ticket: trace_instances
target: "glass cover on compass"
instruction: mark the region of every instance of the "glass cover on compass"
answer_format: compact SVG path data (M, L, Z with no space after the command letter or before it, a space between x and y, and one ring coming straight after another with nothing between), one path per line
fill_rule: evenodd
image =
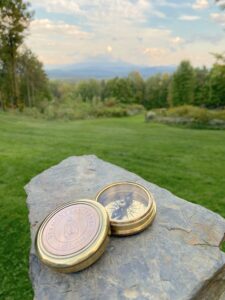
M138 184L129 182L125 182L121 183L116 183L108 186L101 191L98 195L96 199L101 204L107 209L111 222L120 223L134 222L142 217L148 213L152 205L153 200L152 200L151 196L145 188Z

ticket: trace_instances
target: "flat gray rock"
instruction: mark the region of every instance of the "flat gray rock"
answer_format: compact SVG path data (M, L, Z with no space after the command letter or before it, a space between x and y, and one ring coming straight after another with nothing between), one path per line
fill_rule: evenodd
M30 273L36 300L44 300L48 299L57 300L90 300L143 299L154 300L225 299L225 270L225 253L221 252L219 246L224 237L225 229L225 220L218 215L200 206L188 202L175 196L168 191L144 180L138 176L119 167L103 161L91 154L90 156L72 157L49 169L32 179L26 187L32 242L30 257ZM156 218L152 226L138 235L122 238L112 237L105 253L96 263L87 269L78 273L68 274L62 274L51 270L39 262L34 249L34 240L37 229L43 219L58 206L72 200L86 198L93 199L99 190L104 186L113 182L125 180L133 181L141 184L152 192L156 200L158 210Z

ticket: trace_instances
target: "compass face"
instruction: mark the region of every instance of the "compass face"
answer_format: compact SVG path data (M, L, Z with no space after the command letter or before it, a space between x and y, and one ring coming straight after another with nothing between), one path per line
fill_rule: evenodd
M108 187L101 192L98 196L97 201L103 205L107 210L111 221L120 222L131 222L136 220L142 217L146 213L147 213L149 209L152 204L152 201L148 194L144 188L136 184L130 183L117 183L119 184L114 184Z

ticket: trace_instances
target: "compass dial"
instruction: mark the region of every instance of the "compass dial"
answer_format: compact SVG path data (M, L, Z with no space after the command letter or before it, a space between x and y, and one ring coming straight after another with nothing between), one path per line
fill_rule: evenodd
M128 183L120 183L109 186L100 193L97 198L97 201L103 205L107 209L111 221L120 222L132 222L138 219L146 214L149 210L152 204L152 200L149 196L148 192L142 187L136 184Z

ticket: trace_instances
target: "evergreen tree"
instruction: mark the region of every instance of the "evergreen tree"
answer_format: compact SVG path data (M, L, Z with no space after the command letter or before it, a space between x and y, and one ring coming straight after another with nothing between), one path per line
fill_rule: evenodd
M210 107L224 107L225 105L225 56L220 54L215 54L215 56L217 60L210 72L210 90L209 99L207 105Z
M128 81L131 81L127 84L132 88L133 97L135 102L140 104L144 104L145 92L145 83L140 73L135 71L135 72L130 73L128 76Z
M172 105L175 106L186 104L193 104L194 98L194 87L195 77L194 70L189 61L182 61L178 67L177 71L174 73L173 78L171 82L172 86L171 87L171 93Z
M199 106L206 106L208 101L209 95L209 72L207 68L205 67L201 68L196 68L195 71L195 77L194 96L194 103L192 104Z
M170 75L166 74L160 75L162 74L157 74L157 75L149 77L146 82L146 87L145 104L144 102L145 107L149 109L154 108L161 108L166 107L168 106L167 101L168 91L170 80Z

